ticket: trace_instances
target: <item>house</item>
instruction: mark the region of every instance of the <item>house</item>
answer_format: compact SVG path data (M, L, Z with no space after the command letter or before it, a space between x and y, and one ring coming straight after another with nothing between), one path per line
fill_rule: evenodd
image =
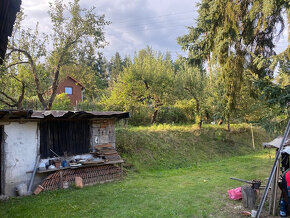
M20 11L21 0L1 0L0 3L0 66L3 62L3 58L4 59L7 47L8 41L8 37L11 36L13 28L14 23L16 18L16 14Z
M66 93L70 99L72 105L75 106L80 102L83 101L83 93L85 89L85 87L78 81L72 77L70 76L68 76L58 84L57 94Z
M23 184L31 188L31 192L38 186L45 190L50 190L66 186L73 185L77 176L82 178L85 185L105 182L120 178L122 174L122 169L121 165L123 161L116 150L114 123L120 119L129 118L129 112L101 112L69 111L43 111L21 110L0 110L0 179L1 183L0 188L0 195L12 196L16 195L16 187Z

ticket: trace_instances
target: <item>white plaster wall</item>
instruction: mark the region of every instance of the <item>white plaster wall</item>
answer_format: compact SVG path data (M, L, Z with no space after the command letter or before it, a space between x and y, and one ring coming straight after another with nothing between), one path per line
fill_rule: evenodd
M5 156L4 160L5 170L5 187L4 189L5 195L15 195L15 186L21 183L26 183L28 187L31 176L31 173L27 173L27 171L32 171L34 167L36 159L38 147L38 131L37 122L29 122L21 124L16 122L12 122L9 124L4 126L4 137L6 136L4 143L4 152Z

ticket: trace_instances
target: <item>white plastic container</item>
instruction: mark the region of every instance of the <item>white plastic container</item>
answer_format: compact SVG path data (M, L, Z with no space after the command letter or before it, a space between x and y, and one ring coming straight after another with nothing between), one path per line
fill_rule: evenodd
M16 186L16 192L18 196L22 196L27 195L27 184L23 183L19 184Z

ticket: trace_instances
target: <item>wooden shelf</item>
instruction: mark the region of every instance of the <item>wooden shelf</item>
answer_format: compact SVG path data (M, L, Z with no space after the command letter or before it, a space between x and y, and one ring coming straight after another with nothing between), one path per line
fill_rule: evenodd
M41 170L42 171L38 170L37 172L38 174L45 173L53 172L61 170L72 169L84 168L86 167L97 166L113 164L119 164L124 163L124 160L119 160L117 161L108 161L100 163L84 164L80 165L82 166L74 167L65 167L53 169Z

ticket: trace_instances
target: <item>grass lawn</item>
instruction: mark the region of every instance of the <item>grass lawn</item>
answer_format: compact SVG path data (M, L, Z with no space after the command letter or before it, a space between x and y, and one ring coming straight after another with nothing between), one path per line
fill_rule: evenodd
M235 202L228 200L227 194L227 190L233 188L243 185L241 182L230 180L229 177L236 177L249 180L256 179L261 179L265 184L265 180L268 176L274 160L274 154L269 161L269 155L265 149L252 154L228 158L207 163L202 163L197 166L186 168L162 170L150 171L144 171L140 173L128 173L124 180L106 184L87 187L80 189L73 189L44 192L37 196L33 196L14 198L0 202L0 217L239 217L240 210L235 210L232 208L242 205L241 201Z

